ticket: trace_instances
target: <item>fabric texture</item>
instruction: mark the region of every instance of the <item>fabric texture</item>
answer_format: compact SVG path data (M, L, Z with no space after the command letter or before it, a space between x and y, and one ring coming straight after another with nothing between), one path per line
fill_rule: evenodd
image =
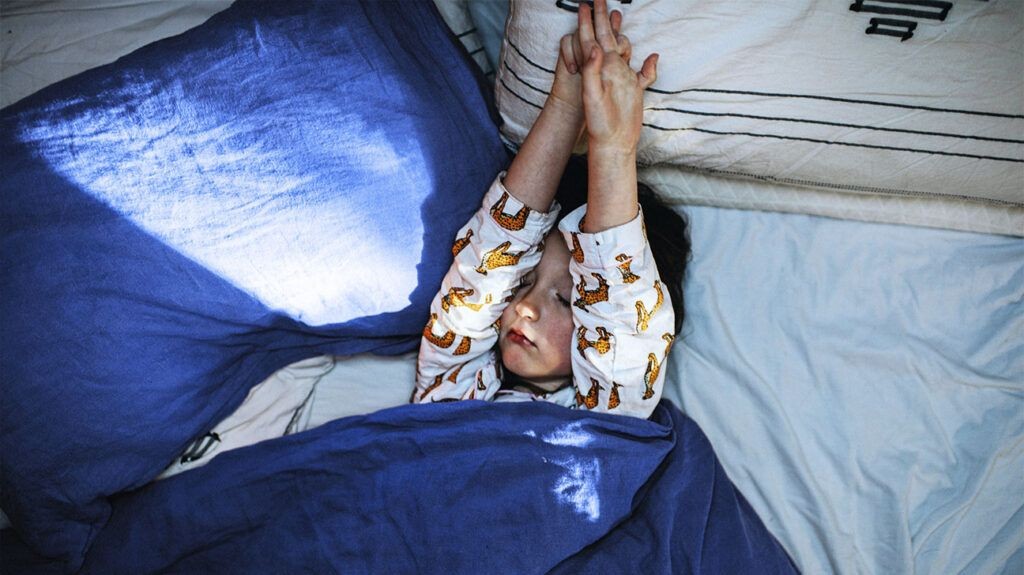
M659 406L651 421L567 409L543 402L501 404L469 401L452 403L411 405L332 422L316 429L223 454L204 467L153 484L115 500L113 515L87 558L83 573L144 573L171 570L198 573L337 572L350 573L791 573L790 561L727 479L699 428L668 403Z
M450 261L449 244L507 158L474 67L430 3L289 2L275 3L242 1L186 33L151 44L115 62L57 83L2 110L0 240L0 371L5 375L0 398L0 506L35 551L76 567L109 513L107 496L145 484L240 404L250 388L289 363L324 354L403 353L416 347L429 304Z
M526 277L540 263L543 242L554 225L561 207L556 202L546 214L530 209L503 187L501 174L495 179L476 214L460 229L453 251L456 257L431 305L431 318L424 331L417 368L417 388L412 400L420 402L468 399L527 401L546 400L567 407L577 407L645 418L649 416L661 397L665 373L661 370L673 340L674 314L645 235L642 213L627 223L598 233L582 233L580 224L586 213L586 203L564 217L557 228L570 251L568 269L574 288L567 301L572 318L574 336L571 345L571 385L541 395L502 387L504 371L497 350L500 318Z
M926 4L872 0L850 2L793 1L782 4L744 1L646 0L609 4L624 13L622 32L630 38L636 58L659 52L658 80L645 94L644 126L637 151L640 163L660 169L660 179L676 174L680 167L712 176L784 184L796 190L796 198L782 203L768 189L744 198L740 207L728 193L720 201L712 188L694 197L709 205L811 213L977 231L1024 235L1024 70L1020 39L1024 33L1024 2L932 2ZM560 37L576 27L578 1L513 0L496 81L496 97L503 121L502 134L513 144L521 143L535 120L552 82ZM844 197L865 196L885 210L860 210ZM689 201L686 186L657 189ZM654 179L641 170L640 180Z
M700 425L732 480L805 573L1022 573L1024 566L1024 340L1024 243L1018 238L796 215L688 206L694 252L685 288L686 322L667 365L665 394Z

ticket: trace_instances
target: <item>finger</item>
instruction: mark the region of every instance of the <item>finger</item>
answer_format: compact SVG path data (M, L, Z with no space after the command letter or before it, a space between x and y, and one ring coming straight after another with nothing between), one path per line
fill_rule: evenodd
M581 46L584 48L583 53L585 56L589 51L589 46L595 42L595 37L594 33L592 9L589 5L584 3L579 5L578 18L578 32Z
M569 73L576 74L577 70L577 67L572 45L573 39L571 34L567 34L561 38L560 45L561 59L563 64Z
M599 100L602 96L603 90L601 75L601 69L603 64L604 52L597 46L593 46L582 72L583 94L585 99Z
M615 37L611 27L606 0L594 0L594 22L595 36L598 42L605 51L616 51Z
M579 32L578 30L572 34L571 47L573 54L574 61L578 69L584 65L584 54L580 45Z
M655 53L648 56L645 60L638 76L639 85L641 89L646 89L655 83L657 76L657 63L660 56L656 53Z
M620 55L627 64L629 63L631 57L632 49L631 42L627 36L621 34L617 36L618 51Z
M622 18L622 13L617 10L611 12L610 17L610 21L612 32L617 38L621 30Z

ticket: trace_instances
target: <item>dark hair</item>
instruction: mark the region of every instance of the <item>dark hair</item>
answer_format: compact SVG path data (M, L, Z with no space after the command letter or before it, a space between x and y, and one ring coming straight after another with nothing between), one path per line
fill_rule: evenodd
M691 258L691 247L687 217L668 207L650 187L638 182L638 201L643 212L648 241L664 286L668 289L675 316L675 334L680 333L685 317L683 286L687 266ZM562 176L556 197L562 208L561 217L587 202L587 161L585 156L572 156Z

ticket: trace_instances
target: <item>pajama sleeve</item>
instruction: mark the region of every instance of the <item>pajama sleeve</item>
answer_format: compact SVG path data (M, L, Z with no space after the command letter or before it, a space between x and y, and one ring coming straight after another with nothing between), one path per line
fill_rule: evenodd
M558 212L556 203L548 213L540 213L525 206L505 189L501 181L503 172L496 179L484 197L481 208L458 233L453 247L454 261L443 279L441 289L432 301L429 320L423 332L417 365L416 386L411 401L420 402L493 398L501 384L501 370L495 348L498 338L498 321L521 278L536 266L541 256L538 247L553 226Z
M576 330L572 361L577 407L648 418L661 397L664 378L663 365L674 337L674 314L668 291L662 283L646 237L642 212L631 221L599 233L582 233L580 225L586 210L585 204L565 217L559 227L571 252L569 266L574 285L572 312Z

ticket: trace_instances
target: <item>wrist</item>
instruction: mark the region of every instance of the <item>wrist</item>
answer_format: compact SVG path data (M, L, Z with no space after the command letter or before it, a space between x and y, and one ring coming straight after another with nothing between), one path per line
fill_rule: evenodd
M636 161L637 149L636 145L627 145L617 142L613 143L597 141L591 136L588 140L588 149L587 154L591 161L601 165L633 165Z
M552 92L547 98L544 105L544 110L560 121L570 124L582 126L585 117L582 103L575 104L557 96Z

